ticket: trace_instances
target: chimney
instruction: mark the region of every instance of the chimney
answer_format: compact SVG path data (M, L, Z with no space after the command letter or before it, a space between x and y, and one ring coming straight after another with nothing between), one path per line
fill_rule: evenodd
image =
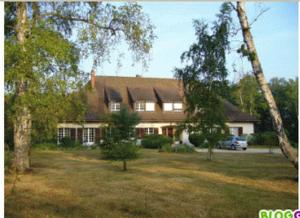
M95 88L96 76L96 71L93 69L91 72L91 86L93 90Z

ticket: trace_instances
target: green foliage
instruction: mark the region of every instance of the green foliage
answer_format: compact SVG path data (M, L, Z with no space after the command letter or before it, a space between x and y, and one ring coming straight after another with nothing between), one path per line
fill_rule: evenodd
M134 127L139 123L140 119L137 113L130 113L127 107L121 107L120 112L116 112L111 114L106 120L110 125L105 129L104 138L104 142L101 146L101 151L104 158L117 161L123 161L123 169L127 171L126 162L128 160L134 159L138 157L137 153L138 149L135 143L131 142L131 139L134 135Z
M287 80L283 78L272 78L270 81L270 86L271 90L276 102L282 118L286 133L291 141L298 142L298 78L292 79Z
M59 148L57 144L53 143L40 143L36 144L32 144L34 145L32 146L34 149L43 150L57 150Z
M171 151L173 152L182 153L191 153L195 152L194 148L185 144L177 144L179 145L175 145L174 148L173 146Z
M107 129L106 127L105 134L105 139L109 138L113 140L114 142L118 142L122 140L128 140L135 136L134 127L140 122L140 118L138 114L134 112L133 114L129 112L127 107L122 106L119 112L115 112L110 115L106 119L109 125Z
M144 148L161 149L163 145L171 145L172 141L173 140L169 137L161 135L155 134L151 135L148 135L143 138L141 143Z
M213 24L211 28L205 23L198 20L194 21L195 31L196 31L197 41L191 45L189 50L181 55L181 60L187 64L183 69L175 69L175 76L179 79L183 81L185 97L186 97L188 117L186 121L186 126L190 132L200 132L204 135L208 142L209 146L213 146L218 141L222 134L222 132L227 132L228 130L225 123L226 119L224 112L224 105L221 97L226 95L228 91L228 83L226 79L228 73L226 67L226 53L229 48L229 33L231 21L231 8L228 3L224 3L221 7L220 12L217 16L218 19Z
M163 144L161 148L160 147L159 152L172 152L172 145L168 143L167 144Z
M279 146L279 144L278 139L276 133L271 131L267 131L265 132L264 132L252 134L251 135L247 140L249 145L266 145L275 146Z
M267 109L267 105L261 92L256 80L254 76L250 75L245 75L234 87L232 93L235 102L243 112L246 112L259 118L260 116L259 111L262 109Z
M261 121L256 124L256 132L264 132L272 130L273 126L271 118L269 113L269 109L265 100L262 94L254 76L249 75L245 75L237 84L233 84L231 87L232 102L238 105L241 110L257 117ZM270 80L269 84L282 118L285 129L290 141L298 143L298 78L292 79L287 80L283 78L277 78L275 77Z
M124 161L135 159L138 157L138 147L135 145L131 143L112 143L101 149L103 155L105 159L119 161Z
M256 55L255 52L251 52L246 48L245 44L240 45L242 46L237 50L237 52L242 54L242 56L247 57L249 61L254 61L256 59Z
M189 136L189 140L194 146L198 147L202 147L206 144L205 141L205 136L202 134L191 133Z
M154 28L147 15L142 12L141 6L133 3L128 3L117 6L108 3L96 2L80 2L5 2L5 92L10 98L6 106L10 115L6 122L7 125L11 124L26 107L30 112L32 123L32 138L34 143L51 140L56 136L57 123L63 120L71 120L79 123L83 122L85 111L84 92L83 88L88 76L78 68L79 60L93 55L94 63L94 68L109 59L110 51L115 51L115 46L124 41L129 45L129 49L133 52L134 61L142 61L145 66L155 37L153 32ZM27 11L25 23L22 27L16 25L21 22L17 16L17 11L23 8ZM26 33L23 43L17 37L18 30ZM24 83L24 93L18 94L19 85ZM11 132L6 132L6 141L11 140Z
M82 146L79 142L74 140L69 137L66 137L62 138L60 145L63 148L73 148L80 147Z

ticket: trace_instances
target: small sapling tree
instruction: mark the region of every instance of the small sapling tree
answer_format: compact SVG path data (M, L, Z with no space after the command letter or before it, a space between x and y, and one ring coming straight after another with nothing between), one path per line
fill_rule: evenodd
M102 149L102 153L105 158L110 160L119 161L123 161L123 170L126 171L127 169L127 161L138 158L138 149L134 142L130 139L134 136L134 127L139 123L140 119L137 113L130 113L126 107L121 107L120 112L113 113L112 115L107 118L109 125L106 130L104 146L103 144Z

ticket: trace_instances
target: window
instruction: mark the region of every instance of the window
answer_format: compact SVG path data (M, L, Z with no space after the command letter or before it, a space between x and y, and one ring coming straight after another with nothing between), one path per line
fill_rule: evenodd
M135 111L145 111L145 102L136 102L135 105Z
M182 103L174 103L173 105L174 111L179 112L183 111L182 110Z
M153 102L146 102L146 111L155 111L155 103Z
M173 109L173 103L163 103L163 110L166 111L172 111Z
M86 128L84 129L83 130L83 143L88 144L92 144L94 143L95 133L95 129L93 128Z
M58 131L58 140L60 143L62 139L66 137L70 137L70 128L59 128Z
M149 135L154 134L154 128L145 128L144 131L146 135Z
M116 102L111 102L110 105L110 111L114 112L115 111L120 111L120 103Z

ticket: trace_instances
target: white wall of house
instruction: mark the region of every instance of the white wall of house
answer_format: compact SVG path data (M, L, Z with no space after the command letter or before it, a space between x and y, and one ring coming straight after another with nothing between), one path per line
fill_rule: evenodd
M87 123L82 125L74 123L59 123L57 128L99 128L107 126L107 124L101 123ZM168 126L176 126L176 122L166 123L168 122L160 123L152 123L148 122L146 123L140 123L135 127L138 128L158 128L158 133L162 135L162 128ZM243 134L250 134L254 133L254 124L252 123L245 123L239 122L241 123L226 123L229 128L237 128L242 127L243 129ZM189 134L187 130L185 130L180 134L180 139L183 143L188 145L192 145L189 140Z
M140 123L134 128L158 128L158 134L162 134L162 127L169 126L176 126L176 123Z
M107 126L107 124L101 123L88 123L80 125L81 124L71 123L59 123L57 127L58 128L98 128L102 127Z
M243 123L239 122L241 123L226 123L229 128L234 127L239 128L237 127L242 127L243 129L243 134L250 134L254 133L254 123Z

